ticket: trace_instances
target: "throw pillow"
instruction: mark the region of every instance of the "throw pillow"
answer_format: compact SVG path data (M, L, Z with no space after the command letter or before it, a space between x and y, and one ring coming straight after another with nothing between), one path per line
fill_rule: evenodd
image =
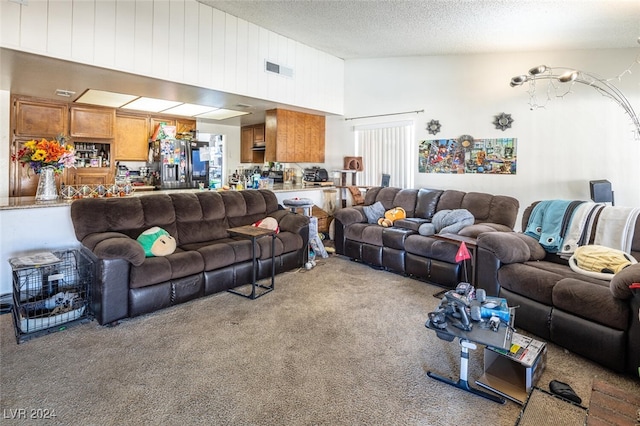
M176 248L176 240L165 230L156 226L145 231L138 236L137 240L142 246L145 252L145 257L164 256L172 254Z
M385 209L382 203L379 201L371 205L362 207L367 219L367 222L371 224L377 224L379 218L384 217Z

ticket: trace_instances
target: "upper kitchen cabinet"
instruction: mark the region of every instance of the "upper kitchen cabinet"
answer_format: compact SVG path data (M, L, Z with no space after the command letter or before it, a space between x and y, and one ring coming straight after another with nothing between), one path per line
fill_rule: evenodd
M66 103L59 103L27 99L14 99L14 110L15 114L11 117L14 119L14 132L17 137L22 137L45 138L51 139L61 134L67 134L68 112L68 107Z
M72 106L70 109L70 136L77 138L113 139L115 116L115 110L111 108L100 108L80 106Z
M150 140L153 136L156 128L159 124L163 124L169 126L175 126L176 124L176 120L171 118L155 117L150 117L149 121L148 136Z
M187 133L188 133L192 132L196 130L196 121L194 120L177 119L176 122L176 134Z
M263 163L265 160L265 124L258 124L251 126L244 126L241 130L241 163Z
M266 111L265 124L266 145L265 156L265 161L272 162L298 162L323 163L325 156L325 117L321 116L280 109Z
M116 161L148 161L149 140L148 119L146 116L124 115L116 115L115 135L115 139L114 143L115 149L114 157Z

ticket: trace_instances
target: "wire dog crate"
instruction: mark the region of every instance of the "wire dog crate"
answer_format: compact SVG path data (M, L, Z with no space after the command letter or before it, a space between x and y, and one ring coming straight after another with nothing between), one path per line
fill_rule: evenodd
M13 258L8 261L12 265L13 285L13 315L16 338L18 344L37 336L63 330L72 324L90 320L88 291L94 276L94 262L78 250L72 249L63 251L45 252L33 255Z

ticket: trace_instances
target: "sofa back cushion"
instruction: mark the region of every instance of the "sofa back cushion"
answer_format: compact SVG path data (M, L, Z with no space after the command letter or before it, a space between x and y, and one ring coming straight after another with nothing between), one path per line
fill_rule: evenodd
M441 195L437 205L437 211L445 209L455 210L456 209L466 209L475 217L475 223L491 223L504 225L512 229L515 225L519 208L519 204L518 200L510 196L494 195L486 193L470 192L465 192L454 190L446 190Z
M268 190L248 190L219 192L210 191L194 192L179 192L168 194L157 194L120 198L104 198L84 199L73 201L71 208L71 215L77 239L81 242L88 234L106 232L119 232L135 239L144 231L154 226L164 229L175 238L178 245L209 241L228 237L227 228L251 224L277 210L278 204L275 194Z
M393 207L392 204L394 199L396 195L402 188L390 187L372 187L368 188L365 194L365 198L364 205L371 205L377 202L381 202L385 208L385 209L389 209Z
M431 220L436 211L439 199L443 192L442 190L441 190L423 188L418 191L415 212L415 217Z
M416 204L416 198L418 193L418 189L404 189L393 187L372 187L366 190L364 205L371 205L377 202L381 202L385 209L385 211L396 207L402 207L405 211L407 217L413 217Z
M175 211L177 234L175 234L178 246L197 242L210 241L228 237L226 230L229 228L225 213L226 211L224 202L219 193L209 191L201 193L174 193L170 194Z
M82 241L88 234L106 232L118 232L135 239L144 231L153 226L157 226L166 230L172 235L176 235L175 214L171 198L164 194L153 195L154 196L117 198L87 198L74 201L71 206L71 216L77 240Z

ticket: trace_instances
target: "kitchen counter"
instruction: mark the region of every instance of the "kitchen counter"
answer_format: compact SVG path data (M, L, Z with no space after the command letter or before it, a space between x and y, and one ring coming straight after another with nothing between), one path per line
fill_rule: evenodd
M56 200L50 201L35 201L35 197L4 197L0 199L0 210L31 209L69 206L75 199L65 199L61 197ZM274 184L273 191L277 196L280 203L281 201L280 195L290 197L290 193L295 192L304 192L308 195L312 192L327 189L336 188L332 185L330 186ZM130 196L143 196L152 194L182 192L200 192L200 189L182 189L160 190L155 190L149 185L144 187L134 187L134 193ZM321 205L323 201L319 200L313 200L316 204ZM310 196L309 198L315 198Z

